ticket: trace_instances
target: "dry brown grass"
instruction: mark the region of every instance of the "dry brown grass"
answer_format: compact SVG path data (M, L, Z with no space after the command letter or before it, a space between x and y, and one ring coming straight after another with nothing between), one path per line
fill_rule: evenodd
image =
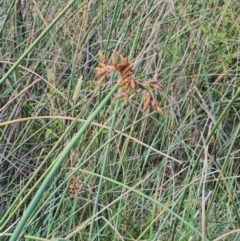
M115 55L113 55L112 60L112 64L108 64L102 52L99 50L99 55L100 61L99 66L95 68L96 72L96 77L100 77L97 85L102 86L105 81L109 79L109 74L112 72L117 72L119 75L120 87L123 91L119 94L115 95L114 100L120 99L124 99L124 105L128 105L129 101L129 97L132 90L136 95L139 89L143 90L144 92L142 96L143 102L143 111L153 108L156 112L162 116L163 112L159 105L158 101L156 99L153 94L153 90L163 90L164 86L160 83L158 83L157 76L158 75L154 75L153 79L144 82L147 84L142 84L133 77L134 72L133 65L129 60L128 57L122 58L121 62L118 64Z

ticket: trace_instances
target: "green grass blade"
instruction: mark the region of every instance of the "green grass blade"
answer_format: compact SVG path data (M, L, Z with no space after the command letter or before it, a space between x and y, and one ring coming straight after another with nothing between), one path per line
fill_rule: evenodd
M33 49L40 41L43 37L47 35L48 33L52 28L59 20L72 5L76 0L71 0L64 8L56 17L48 26L36 39L28 48L19 58L12 66L4 76L0 80L0 86L9 76L17 67L21 62Z
M100 104L97 108L87 120L81 128L72 139L62 152L57 159L57 161L50 171L46 178L45 178L43 182L33 199L30 203L27 209L23 215L16 228L10 240L10 241L14 241L18 240L19 235L21 232L25 224L37 205L40 200L41 199L43 194L54 177L56 173L60 168L62 164L67 157L74 146L76 145L80 138L84 133L90 125L91 123L101 110L106 104L114 93L115 93L118 87L118 84L116 84L109 93Z

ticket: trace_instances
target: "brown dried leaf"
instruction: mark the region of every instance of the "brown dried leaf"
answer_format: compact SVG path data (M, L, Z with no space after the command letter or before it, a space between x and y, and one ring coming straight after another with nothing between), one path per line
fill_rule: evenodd
M129 101L129 94L128 93L124 93L126 94L124 100L123 106L127 105Z
M148 82L148 83L151 88L155 89L159 89L160 90L164 89L164 86L156 81L152 81L154 80Z
M126 82L125 84L121 86L125 93L126 92L127 92L130 86L130 82Z
M115 67L111 65L106 65L106 69L110 72L111 71L115 71Z
M151 104L151 94L150 93L146 91L143 97L143 111L145 111L150 108Z
M129 94L126 92L122 92L122 93L115 95L114 99L112 100L116 100L119 99L124 98L124 104L122 105L127 105L129 100Z
M95 69L96 75L96 77L102 76L107 74L109 72L104 68L100 67L96 67Z
M115 71L118 71L118 66L115 62L113 65Z
M156 112L162 116L164 115L162 109L160 107L156 106L153 107L153 108Z
M131 67L131 64L128 59L127 57L125 58L123 58L120 64L118 64L115 62L113 62L113 64L117 71L121 74L124 73L122 72L128 68L131 68L130 65Z
M124 93L123 91L122 93L115 95L113 99L114 100L120 99L125 97L126 95L125 91Z
M125 81L121 81L120 85L122 88L122 89L127 91L128 87L129 89L130 84L130 80L128 79L123 80Z
M101 67L105 69L106 69L106 64L105 63L101 63L100 61L99 66Z
M130 79L130 86L132 90L133 90L136 94L138 89L139 89L139 85L137 81L134 79Z
M132 64L127 65L129 66L126 65L125 69L121 70L123 71L119 73L123 76L123 77L129 75L133 74L134 71L133 68Z
M124 71L125 70L129 67L129 64L117 64L117 70L121 75Z
M131 81L128 80L130 79L126 79L120 82L120 86L122 86Z
M126 57L122 59L122 64L130 64L128 57Z
M102 76L98 82L98 86L101 87L106 80L108 79L106 75Z

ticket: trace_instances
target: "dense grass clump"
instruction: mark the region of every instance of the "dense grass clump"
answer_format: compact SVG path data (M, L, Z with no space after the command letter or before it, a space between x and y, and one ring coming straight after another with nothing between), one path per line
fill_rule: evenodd
M158 1L127 1L123 0L79 1L19 1L2 1L0 8L0 152L0 240L140 240L240 240L240 235L240 73L240 4L238 0Z

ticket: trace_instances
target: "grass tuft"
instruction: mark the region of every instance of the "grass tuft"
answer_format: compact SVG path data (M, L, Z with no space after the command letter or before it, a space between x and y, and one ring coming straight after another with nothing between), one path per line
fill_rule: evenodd
M184 1L121 1L79 1L14 1L2 1L0 8L0 220L0 240L72 240L150 240L239 240L240 213L239 186L240 170L240 76L239 72L240 52L239 43L240 27L240 5L238 0Z

